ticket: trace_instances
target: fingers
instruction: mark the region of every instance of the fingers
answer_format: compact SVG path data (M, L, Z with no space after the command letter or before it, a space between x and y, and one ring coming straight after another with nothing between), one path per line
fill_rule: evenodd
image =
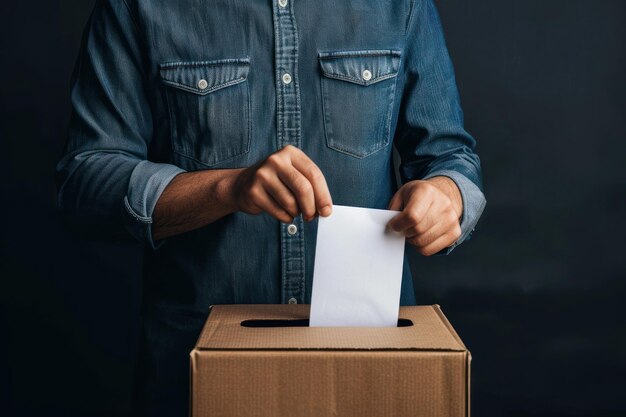
M325 217L331 214L332 210L332 200L330 194L324 175L317 165L301 151L297 151L292 154L291 161L294 168L296 169L308 180L312 187L313 194L316 212Z
M248 197L253 206L267 213L278 220L287 223L292 223L294 215L293 217L286 211L281 206L270 194L264 187L259 184L251 188L248 192L249 196ZM253 208L253 214L259 214L254 212Z
M405 236L415 245L420 247L424 247L433 242L441 236L453 230L458 224L458 222L454 220L450 221L446 215L442 215L440 220L433 224L431 227L424 231L415 232L415 228L410 228Z
M403 233L409 229L418 225L424 220L433 202L432 198L425 199L416 198L412 198L410 202L406 205L401 213L397 215L389 221L388 226L397 232L401 232ZM431 225L425 225L421 227L430 226Z
M402 190L401 192L400 190L395 193L390 202L388 206L389 211L390 210L394 210L398 211L402 210L403 206L403 201Z
M422 181L403 186L393 197L389 205L390 209L402 210L402 212L393 218L388 224L390 228L405 235L409 243L415 246L420 253L426 256L432 255L451 245L459 239L461 232L458 216L449 198L435 187Z
M460 228L458 226L454 228L449 230L445 233L441 235L431 242L423 246L416 245L412 240L409 240L409 243L415 245L419 253L425 256L429 256L433 255L446 248L450 246L457 241L461 234Z
M332 200L324 175L316 164L298 148L289 145L281 150L269 156L265 161L246 170L246 175L242 181L246 191L242 194L250 212L265 211L282 221L290 222L301 213L305 220L310 221L318 214L326 217L332 213Z
M316 208L313 187L306 177L296 169L291 166L284 168L278 172L278 178L290 189L296 200L299 208L305 220L311 220L316 215Z
M410 235L407 240L411 244L415 246L422 255L428 256L432 255L449 246L458 240L461 235L461 229L455 212L451 207L438 214L438 221L426 231L413 234L414 230L413 228L409 230Z
M293 218L298 216L300 213L299 205L291 191L276 175L272 170L267 167L261 167L256 173L258 181L262 183L265 189L280 206L285 211Z
M436 220L430 217L425 217L421 222L416 225L409 228L403 231L404 235L409 239L419 237L423 239L427 236L429 236L435 233L447 225L441 223L437 223Z
M306 220L312 219L316 212L312 186L306 177L292 166L291 158L288 154L288 147L280 151L269 156L266 160L263 167L259 169L267 172L269 177L262 180L268 184L272 184L276 198L280 194L283 202L287 205L291 205L291 200L295 201L297 208L295 211L296 217L300 212ZM290 212L294 212L291 207L283 206ZM290 198L283 193L287 190L291 196ZM284 185L282 186L278 185L277 181ZM296 149L294 146L290 148Z
M416 236L420 236L425 234L432 233L436 230L437 225L442 224L451 227L453 225L450 221L449 216L445 213L449 208L444 205L440 200L432 200L429 207L422 217L418 221L402 231L408 239ZM406 210L412 210L414 206L410 205Z

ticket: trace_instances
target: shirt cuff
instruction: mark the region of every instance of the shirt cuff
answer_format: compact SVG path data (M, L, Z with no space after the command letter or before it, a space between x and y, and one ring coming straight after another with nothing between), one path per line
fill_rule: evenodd
M124 204L125 224L126 228L134 238L149 245L153 249L158 249L165 241L161 241L155 243L152 237L152 215L157 202L163 191L173 178L179 174L186 171L174 165L155 163L148 161L142 161L133 169L129 182L127 194L124 198Z
M453 180L459 189L462 198L463 206L463 211L460 223L461 231L461 235L457 241L447 248L437 253L446 255L463 242L470 239L472 233L486 205L486 200L482 191L471 181L465 176L456 171L448 170L440 170L442 171L433 172L424 177L424 180L438 176L445 176Z

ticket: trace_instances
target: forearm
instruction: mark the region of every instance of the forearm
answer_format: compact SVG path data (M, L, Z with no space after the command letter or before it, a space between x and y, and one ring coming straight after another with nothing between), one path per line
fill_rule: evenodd
M207 170L180 174L173 179L163 192L154 209L152 231L154 240L158 240L190 231L207 225L237 210L232 196L233 182L242 169L226 169L224 170Z
M264 212L283 222L292 222L294 217L302 214L304 219L312 220L316 215L327 216L332 213L332 199L322 172L308 156L294 146L288 145L253 166L244 169L214 170L180 174L171 181L157 202L153 215L152 236L156 240L193 230L211 223L231 213L238 211L248 214L256 215Z

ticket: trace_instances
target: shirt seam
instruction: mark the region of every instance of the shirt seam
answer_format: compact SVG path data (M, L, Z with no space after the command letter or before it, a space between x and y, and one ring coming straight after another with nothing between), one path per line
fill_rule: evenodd
M408 19L406 23L405 32L405 42L408 37L409 29L410 28L412 23L413 23L413 19L415 14L416 4L418 0L412 0L410 6L409 15Z
M323 75L328 78L332 78L346 81L355 83L366 87L377 83L397 76L399 72L397 71L379 76L368 81L364 81L360 78L348 76L340 74L323 71Z
M249 56L245 58L227 58L215 60L205 61L177 61L167 62L159 64L160 69L165 71L169 70L173 70L182 67L193 67L216 66L220 66L232 64L244 66L250 66L250 61Z
M318 52L318 56L320 60L325 60L344 59L349 58L370 57L374 56L379 57L389 56L400 57L402 54L400 50L394 49L383 49L381 50L342 50L326 52Z
M134 25L139 34L139 32L140 26L139 28L138 20L134 14L133 14L132 10L127 2L127 0L122 0L122 1L125 6Z
M236 79L230 80L213 86L204 90L197 89L184 84L169 80L165 79L162 80L163 83L170 86L199 95L203 96L224 88L241 83L245 81L247 77L241 77Z

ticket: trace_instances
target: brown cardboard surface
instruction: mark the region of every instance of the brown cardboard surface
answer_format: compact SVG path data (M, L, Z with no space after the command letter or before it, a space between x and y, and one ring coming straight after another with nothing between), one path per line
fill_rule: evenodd
M308 319L310 305L217 305L212 307L210 318L203 331L197 344L197 349L360 349L440 350L465 351L465 347L437 306L400 307L400 318L412 320L413 326L393 328L343 327L273 327L255 328L245 327L240 324L246 320L297 320Z
M241 327L243 320L302 320L308 318L308 305L243 305L238 306L214 306L196 347L191 354L191 413L192 417L225 416L312 416L380 417L403 416L469 416L469 353L438 306L402 307L399 315L414 322L412 327L376 328Z

